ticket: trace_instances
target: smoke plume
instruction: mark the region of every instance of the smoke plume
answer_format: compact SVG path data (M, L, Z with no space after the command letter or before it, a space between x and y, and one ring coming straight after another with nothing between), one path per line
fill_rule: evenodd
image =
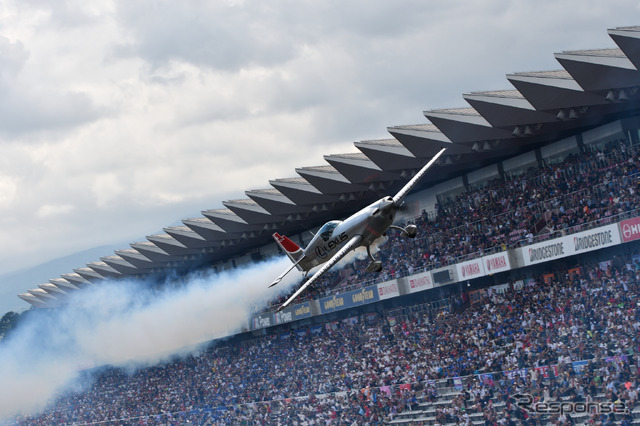
M212 340L234 334L247 327L254 308L264 307L268 301L290 290L301 276L293 272L275 288L268 288L268 283L290 264L286 257L221 274L206 273L192 274L180 279L181 283L166 286L160 290L140 281L122 280L100 283L71 295L68 304L61 308L32 312L0 345L0 423L18 414L37 413L59 393L78 385L77 380L80 371L106 365L130 368L142 368L197 349Z

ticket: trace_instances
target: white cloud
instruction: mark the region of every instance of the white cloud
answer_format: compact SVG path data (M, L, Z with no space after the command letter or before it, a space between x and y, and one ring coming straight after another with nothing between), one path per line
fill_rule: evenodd
M10 176L4 176L0 175L0 209L6 209L10 208L16 194L17 188L13 178Z
M96 119L100 112L86 93L73 87L62 88L51 81L43 80L42 76L50 74L40 69L36 78L32 75L34 66L38 68L38 56L33 54L29 51L28 44L19 39L13 40L0 35L0 92L0 135L11 140L23 134L76 126Z
M62 215L66 215L74 210L74 206L69 204L55 205L46 204L40 207L37 212L36 216L41 219L48 219L54 216Z
M6 37L0 36L0 81L5 82L16 76L27 60L29 55L24 46L20 41L12 41Z
M125 192L125 187L115 173L105 173L94 177L92 186L91 188L93 196L96 201L97 207L101 208L106 206L115 200Z

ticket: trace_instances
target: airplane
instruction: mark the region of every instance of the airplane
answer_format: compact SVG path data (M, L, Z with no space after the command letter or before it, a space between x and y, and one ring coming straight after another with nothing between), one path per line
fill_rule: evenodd
M404 228L392 225L396 214L405 197L443 153L446 148L442 148L428 163L424 165L410 181L394 196L387 196L373 203L343 220L332 220L323 225L304 249L287 237L274 232L273 237L277 243L285 252L292 261L292 265L274 280L268 287L276 286L294 267L303 272L305 280L310 270L321 264L325 264L300 286L297 291L282 304L276 311L280 311L289 305L307 288L319 279L348 253L358 247L365 246L371 262L366 269L367 272L380 272L383 264L372 256L370 247L372 243L391 229L399 230L403 238L414 238L417 233L417 226L409 224Z

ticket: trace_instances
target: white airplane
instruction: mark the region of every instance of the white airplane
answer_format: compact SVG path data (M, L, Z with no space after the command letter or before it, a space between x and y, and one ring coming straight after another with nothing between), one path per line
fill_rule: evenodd
M293 263L288 269L275 279L269 287L275 286L292 270L296 268L304 273L305 279L312 268L324 264L314 275L304 282L292 296L279 307L278 311L284 309L306 289L320 278L349 252L361 246L365 246L371 262L367 268L367 272L379 272L382 268L382 263L373 257L370 250L370 245L377 239L386 233L389 228L400 230L403 237L408 238L415 238L418 228L414 225L409 225L404 228L392 225L396 214L404 198L442 154L446 148L442 148L394 197L387 196L371 204L342 221L334 220L325 223L314 236L306 248L302 248L285 236L274 233L273 237L279 245L287 254Z

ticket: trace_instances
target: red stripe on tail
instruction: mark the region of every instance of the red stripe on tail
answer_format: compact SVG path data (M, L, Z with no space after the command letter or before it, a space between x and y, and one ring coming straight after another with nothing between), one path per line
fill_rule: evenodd
M294 253L301 249L299 246L287 237L286 236L282 236L278 233L274 233L273 236L274 238L286 251L290 253Z

